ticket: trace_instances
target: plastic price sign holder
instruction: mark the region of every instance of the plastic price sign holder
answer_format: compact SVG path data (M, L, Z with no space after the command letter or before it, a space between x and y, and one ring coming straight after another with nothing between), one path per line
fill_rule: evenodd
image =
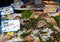
M35 0L35 4L42 4L42 0Z
M35 0L35 5L39 5L39 7L42 3L42 0Z
M35 6L34 4L35 8L42 8L42 4L43 6L42 1L43 0L35 0Z
M11 6L7 6L5 7L1 7L0 10L0 14L2 15L13 14L14 12L13 7Z
M3 34L5 32L14 32L18 30L19 28L20 30L20 21L18 20L3 20L5 21L1 21L2 30Z

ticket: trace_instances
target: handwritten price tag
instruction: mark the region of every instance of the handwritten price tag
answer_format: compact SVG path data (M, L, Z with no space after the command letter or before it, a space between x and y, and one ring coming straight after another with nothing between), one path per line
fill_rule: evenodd
M9 32L18 31L16 30L20 29L20 21L18 20L5 20L1 22L2 26L2 32Z
M2 15L13 14L14 12L13 8L11 7L13 6L6 6L8 7L4 7L0 8L0 14Z

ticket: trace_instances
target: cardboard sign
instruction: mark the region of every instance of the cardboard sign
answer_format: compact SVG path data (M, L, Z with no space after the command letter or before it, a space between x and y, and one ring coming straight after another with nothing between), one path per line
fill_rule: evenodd
M5 20L1 22L2 28L2 32L9 32L18 31L16 30L20 29L20 21L18 20Z
M13 14L14 12L13 8L11 7L13 6L6 6L8 7L4 7L0 8L0 14L2 15Z

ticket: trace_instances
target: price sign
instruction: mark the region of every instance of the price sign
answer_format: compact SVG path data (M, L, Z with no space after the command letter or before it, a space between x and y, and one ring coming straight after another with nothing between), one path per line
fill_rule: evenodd
M20 29L20 21L18 20L3 20L5 21L1 21L2 28L2 32L9 32L18 31L16 30Z
M14 13L14 11L12 7L13 6L6 6L8 7L4 7L0 8L0 13L1 15L12 14Z

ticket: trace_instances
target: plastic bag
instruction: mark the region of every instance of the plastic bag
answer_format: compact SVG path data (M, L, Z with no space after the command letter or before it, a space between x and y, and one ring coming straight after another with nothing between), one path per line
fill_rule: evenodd
M14 9L20 9L20 8L24 3L20 0L15 0L13 1L15 2L10 5L14 7Z

